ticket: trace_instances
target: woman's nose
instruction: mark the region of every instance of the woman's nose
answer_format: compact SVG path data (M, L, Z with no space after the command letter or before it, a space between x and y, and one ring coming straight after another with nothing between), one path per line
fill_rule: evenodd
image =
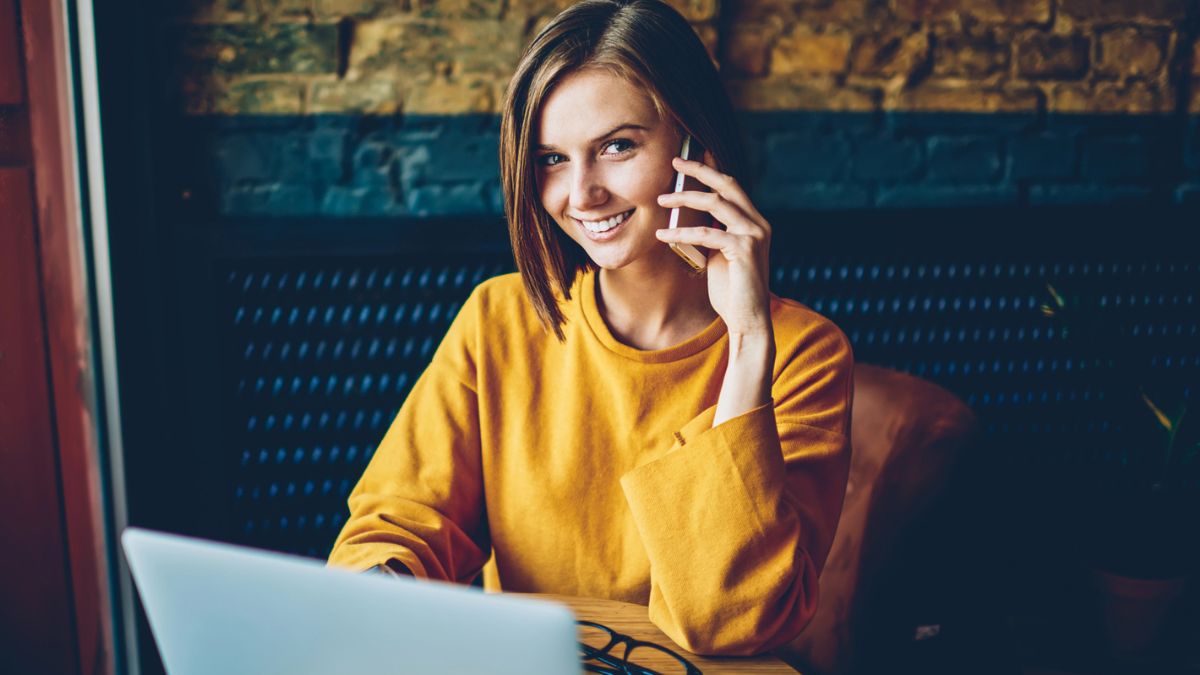
M591 167L583 166L581 162L574 170L572 175L570 195L570 204L573 209L579 211L585 211L606 201L607 193L600 175Z

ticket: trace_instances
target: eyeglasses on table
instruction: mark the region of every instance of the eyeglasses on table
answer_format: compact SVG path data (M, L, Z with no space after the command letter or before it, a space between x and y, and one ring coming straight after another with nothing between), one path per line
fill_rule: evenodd
M617 632L602 624L580 620L578 624L580 632L580 651L586 671L611 675L703 675L701 671L685 658L670 649L654 643L642 641ZM619 657L613 650L620 645L624 645L624 653ZM654 668L647 667L646 663L654 663Z

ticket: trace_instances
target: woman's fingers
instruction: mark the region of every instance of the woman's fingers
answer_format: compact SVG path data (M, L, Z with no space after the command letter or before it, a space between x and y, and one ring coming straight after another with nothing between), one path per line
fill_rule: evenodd
M718 171L705 163L677 158L673 159L673 167L678 171L696 179L710 188L724 199L736 205L745 212L751 221L769 231L770 227L766 220L758 211L740 185L733 177Z
M754 251L754 242L750 237L708 227L685 227L680 228L656 230L656 235L661 241L668 242L689 244L720 251L729 260L751 256Z
M718 193L712 192L683 191L664 194L658 197L658 203L662 206L669 208L683 207L706 212L733 233L761 237L769 233L769 229L752 219L736 205L722 198Z

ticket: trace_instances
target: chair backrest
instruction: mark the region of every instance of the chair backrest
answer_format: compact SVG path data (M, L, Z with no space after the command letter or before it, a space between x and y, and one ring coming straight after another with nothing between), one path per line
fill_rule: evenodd
M941 491L959 450L972 436L977 425L974 413L955 395L926 380L881 367L859 364L855 368L851 428L852 457L845 500L832 547L821 576L818 612L804 631L781 655L810 673L852 673L857 641L856 629L876 573L887 564L887 552Z

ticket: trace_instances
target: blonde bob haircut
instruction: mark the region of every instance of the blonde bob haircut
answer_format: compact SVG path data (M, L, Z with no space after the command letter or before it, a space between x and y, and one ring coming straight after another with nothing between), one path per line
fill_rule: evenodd
M561 230L540 203L534 154L541 106L552 89L568 75L581 69L604 68L649 94L659 114L711 152L717 168L745 185L744 162L733 106L705 47L685 19L661 0L584 0L560 13L528 44L509 84L503 108L499 148L505 211L514 255L527 294L543 324L563 342L565 318L555 292L567 301L578 272L595 266L582 248Z

